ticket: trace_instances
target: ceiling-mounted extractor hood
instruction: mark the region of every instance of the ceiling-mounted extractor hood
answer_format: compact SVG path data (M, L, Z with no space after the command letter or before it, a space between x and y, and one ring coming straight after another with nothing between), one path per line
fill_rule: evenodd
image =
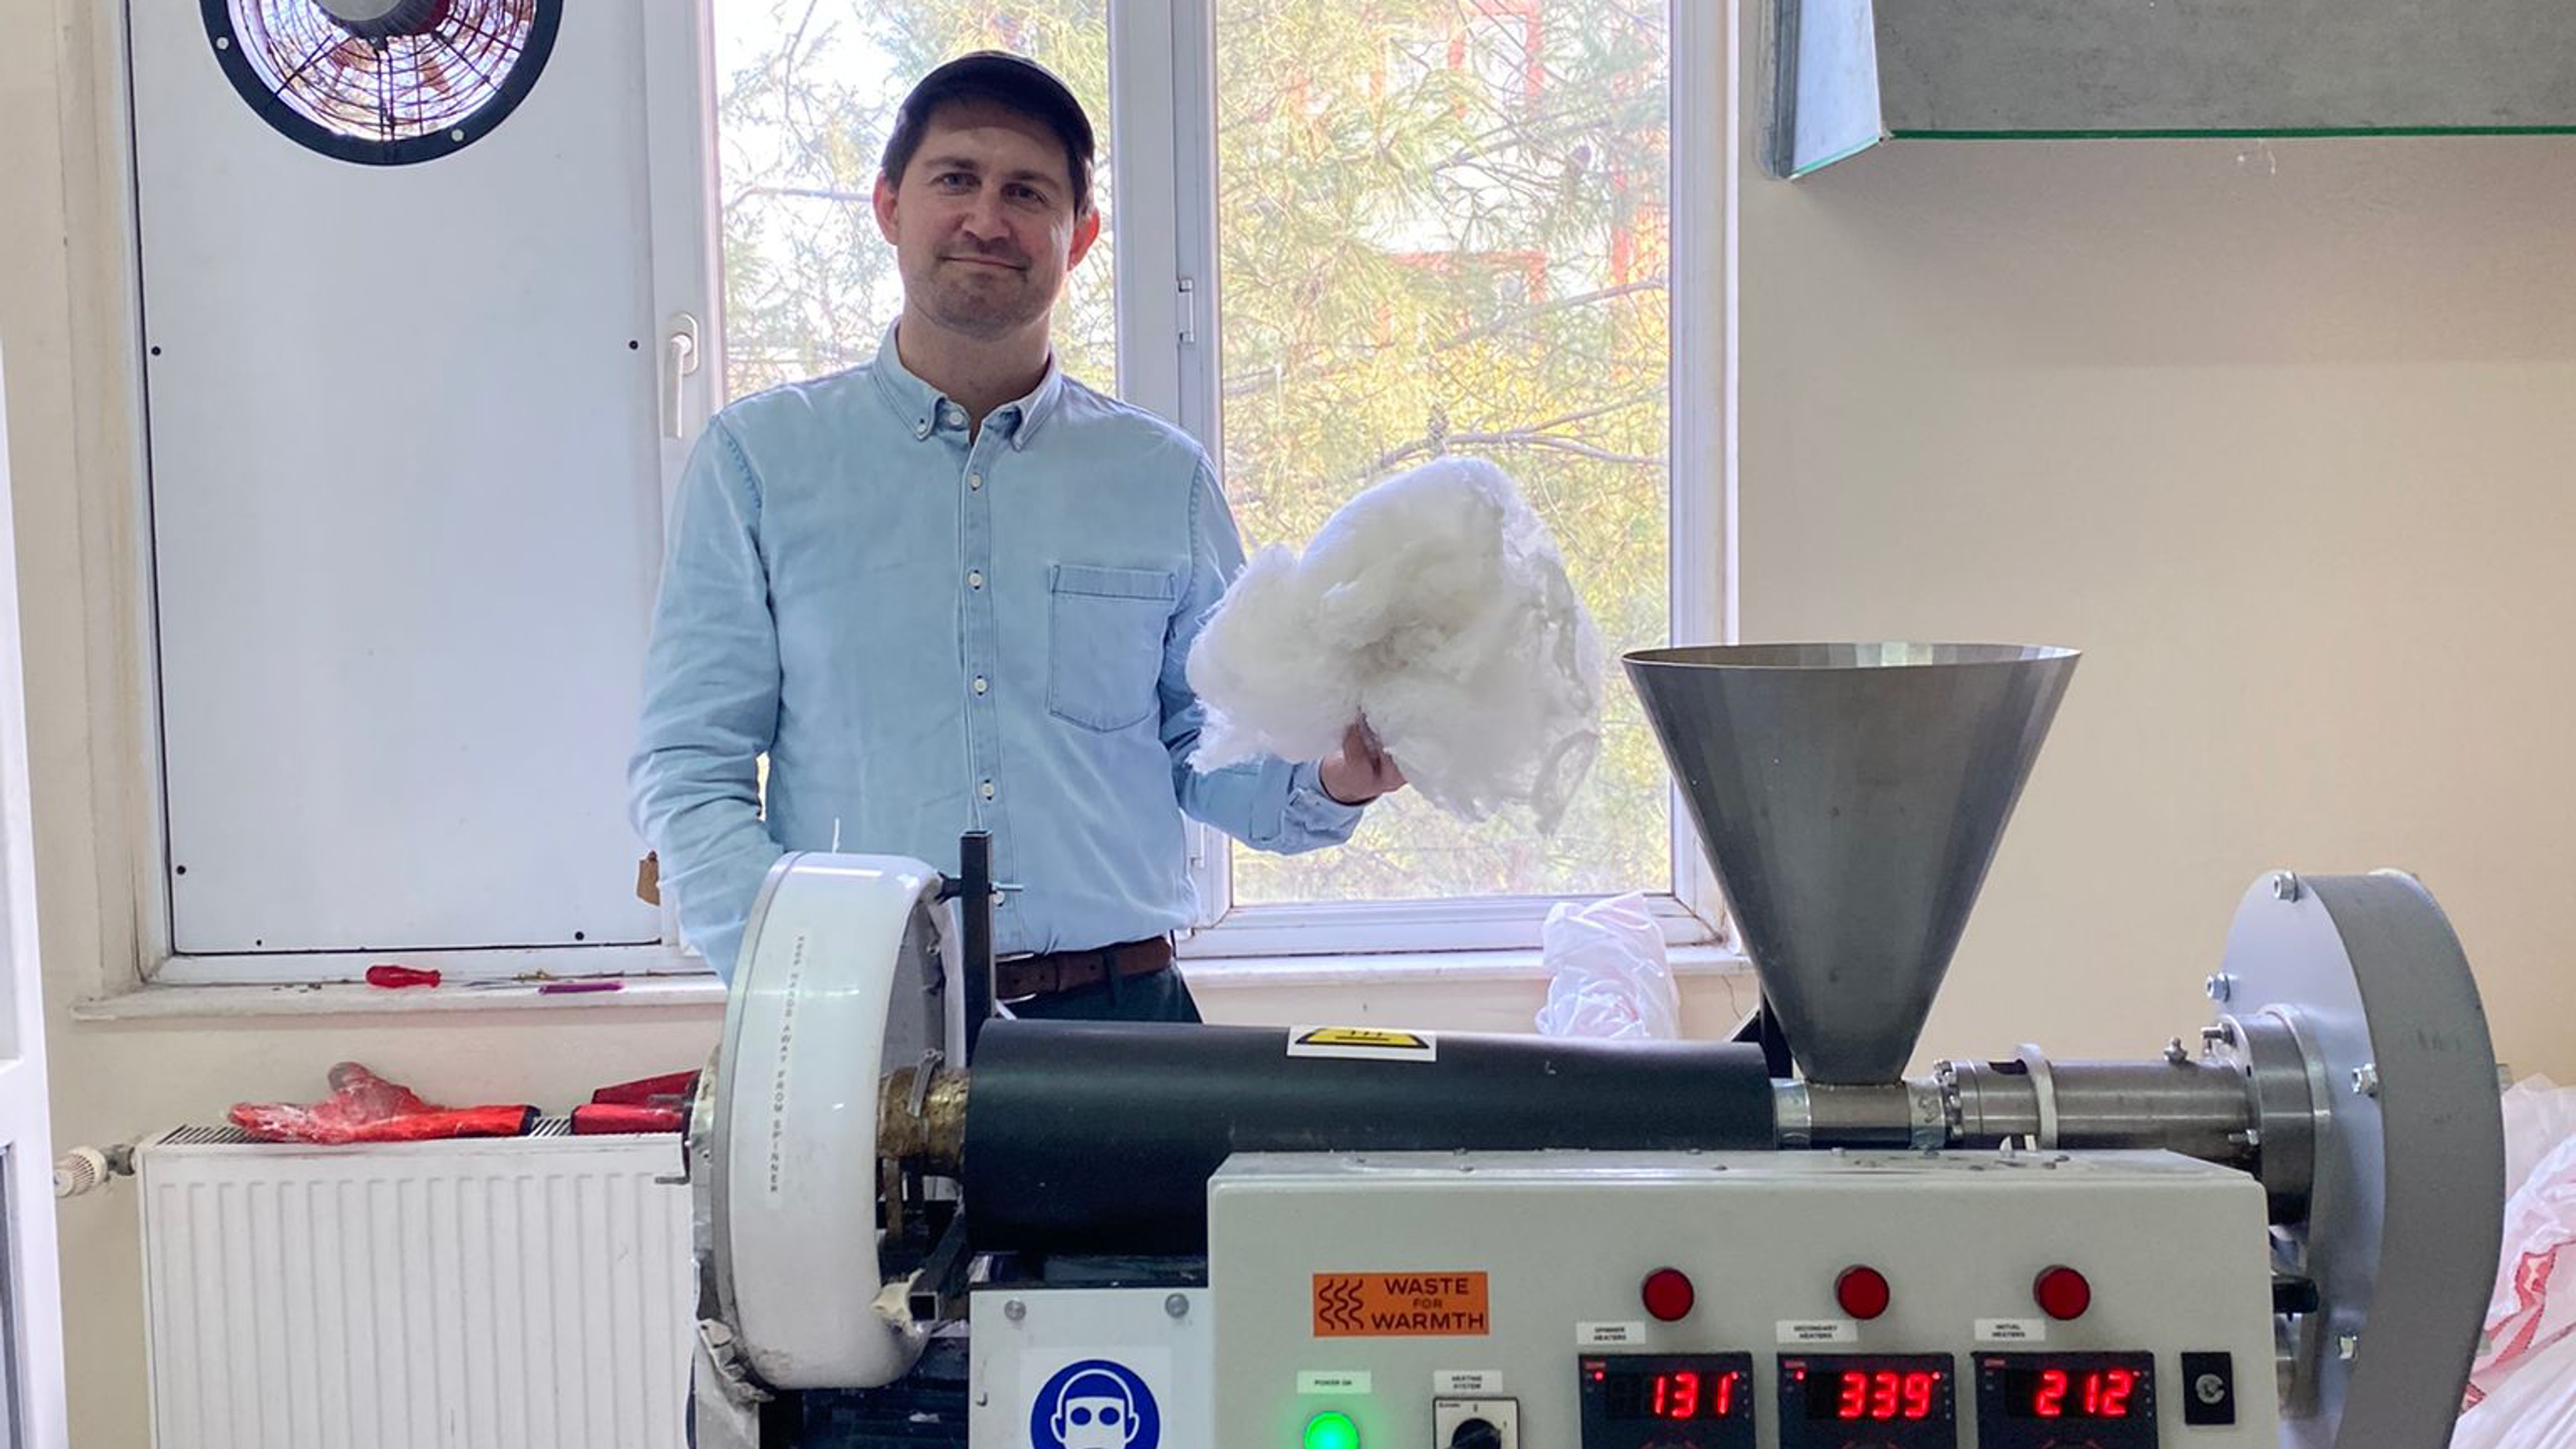
M2576 4L2568 0L1877 0L1761 0L1757 84L1764 86L1763 164L1773 176L1802 176L1886 140L2531 133L2576 132Z

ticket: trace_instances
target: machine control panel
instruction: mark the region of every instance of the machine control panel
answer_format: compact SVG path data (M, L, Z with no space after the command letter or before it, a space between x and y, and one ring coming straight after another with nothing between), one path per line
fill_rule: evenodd
M1210 1184L1209 1271L1216 1323L1214 1443L1233 1449L1453 1449L1459 1442L1580 1449L2275 1449L2279 1425L2273 1396L2242 1393L2243 1364L2269 1362L2272 1325L2266 1198L2252 1177L2166 1153L1843 1152L1238 1155ZM1467 1411L1471 1402L1509 1399L1511 1421ZM1317 1440L1307 1428L1329 1414L1348 1437Z

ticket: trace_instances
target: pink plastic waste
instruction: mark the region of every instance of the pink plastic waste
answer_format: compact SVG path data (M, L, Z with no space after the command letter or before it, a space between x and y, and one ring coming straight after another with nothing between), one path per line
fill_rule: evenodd
M361 1064L345 1061L329 1069L330 1096L313 1104L236 1104L228 1115L234 1124L260 1140L320 1144L411 1141L466 1137L503 1137L523 1135L539 1115L532 1105L498 1105L452 1108L426 1102L403 1085L383 1079Z
M2529 1449L2576 1444L2576 1090L2561 1089L2544 1077L2530 1078L2514 1087L2504 1099L2509 1191L2504 1227L2502 1258L2452 1449Z

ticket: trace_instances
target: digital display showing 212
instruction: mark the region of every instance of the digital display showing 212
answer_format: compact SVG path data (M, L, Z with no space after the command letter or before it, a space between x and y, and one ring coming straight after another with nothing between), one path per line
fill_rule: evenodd
M2147 1353L1997 1353L1978 1355L1981 1443L1994 1449L2157 1449L2154 1355Z
M1752 1360L1748 1353L1685 1355L1587 1355L1579 1360L1582 1425L1581 1449L1755 1449Z

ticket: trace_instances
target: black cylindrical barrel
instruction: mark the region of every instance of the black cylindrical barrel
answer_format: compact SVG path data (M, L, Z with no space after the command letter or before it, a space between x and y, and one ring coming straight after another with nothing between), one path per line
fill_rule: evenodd
M1143 1254L1203 1251L1207 1180L1232 1153L1583 1149L1612 1150L1772 1150L1772 1089L1758 1045L1693 1042L1602 1042L1527 1036L1386 1033L1156 1024L994 1021L974 1061L963 1168L969 1226L977 1247Z

